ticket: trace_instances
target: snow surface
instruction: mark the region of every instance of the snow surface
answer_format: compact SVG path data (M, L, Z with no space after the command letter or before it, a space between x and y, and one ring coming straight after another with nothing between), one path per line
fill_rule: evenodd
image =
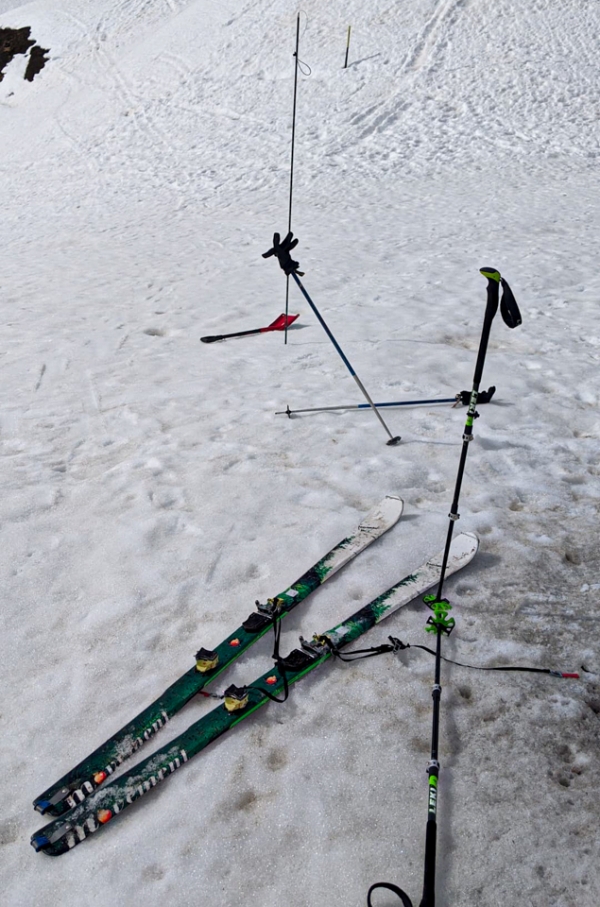
M4 587L0 850L3 902L11 907L124 905L305 907L363 905L370 883L392 880L420 901L434 660L418 652L325 668L295 688L287 704L263 709L70 854L54 860L35 854L27 842L43 823L30 801L190 667L197 647L216 645L262 600L284 589L387 493L403 495L406 511L399 525L286 619L282 649L347 617L444 544L466 410L441 407L385 410L385 420L404 442L392 449L371 412L322 413L287 420L277 409L362 402L357 388L297 289L290 286L291 311L302 312L285 345L279 333L205 346L199 336L266 325L285 308L285 279L273 259L263 261L274 231L287 228L296 6L282 0L42 0L23 6L0 0L0 27L28 27L50 60L32 83L22 80L26 59L15 57L0 84L2 358L0 554ZM495 402L480 408L462 490L459 528L479 533L482 548L474 564L447 584L458 626L443 651L460 660L484 664L522 663L583 672L581 681L443 669L437 907L598 907L600 661L597 640L600 395L599 157L600 4L591 0L343 0L303 0L300 57L312 71L299 79L293 223L305 284L373 398L450 396L471 385L485 302L481 265L500 268L522 306L523 326L514 332L494 323L482 385L497 385ZM392 634L426 644L424 606L417 601L365 638L374 645ZM271 656L267 637L223 681L243 683L262 672ZM190 704L155 741L163 744L212 705L205 700ZM353 25L349 67L343 70L347 25ZM399 903L379 893L377 907Z

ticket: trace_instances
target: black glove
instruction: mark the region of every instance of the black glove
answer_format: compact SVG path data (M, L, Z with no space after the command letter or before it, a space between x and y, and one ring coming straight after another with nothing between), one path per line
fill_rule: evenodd
M478 404L482 404L490 402L496 390L496 386L492 386L486 391L480 391L478 394ZM471 391L464 390L457 395L462 405L469 406L471 395Z
M280 238L280 233L275 233L273 237L273 247L267 252L262 255L263 259L274 255L278 260L280 266L286 275L296 274L300 276L304 276L304 272L299 271L299 262L293 261L290 254L291 250L295 248L298 243L298 239L293 239L293 233L290 231L281 243Z

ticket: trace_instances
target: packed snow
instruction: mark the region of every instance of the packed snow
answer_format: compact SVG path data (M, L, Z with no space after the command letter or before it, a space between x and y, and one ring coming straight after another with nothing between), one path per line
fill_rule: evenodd
M492 403L480 406L461 492L458 529L478 533L481 548L474 562L445 586L458 625L442 647L447 657L478 665L523 664L581 673L581 680L442 667L437 907L599 907L597 863L600 689L598 643L600 465L599 78L600 4L587 0L369 0L304 0L300 8L282 0L40 0L26 5L0 0L0 29L27 28L49 60L32 82L25 81L26 55L14 56L0 81L2 320L0 560L4 582L0 851L3 903L16 907L249 905L299 907L363 905L374 881L393 881L419 903L422 883L434 661L419 650L325 667L294 687L286 704L266 706L81 845L57 860L33 853L28 837L46 823L30 802L193 665L197 648L216 646L261 602L285 589L388 493L406 501L400 523L292 613L282 626L282 651L337 624L443 547L462 443L465 407L429 405L381 411L402 444L393 448L370 410L326 412L286 417L281 410L363 403L357 387L296 286L290 285L290 311L301 315L287 334L268 333L205 346L200 336L263 327L285 310L286 279L274 259L261 258L288 223L296 16L301 23L292 222L304 284L371 396L379 401L448 397L471 387L487 294L480 266L496 267L511 284L524 321L514 332L494 322L481 386L498 388ZM427 646L425 604L417 600L363 637L370 646L393 636ZM271 665L272 639L268 635L214 685L249 682ZM185 708L147 748L165 744L215 704L200 698ZM349 65L343 68L348 24L352 26ZM382 891L376 907L399 903Z

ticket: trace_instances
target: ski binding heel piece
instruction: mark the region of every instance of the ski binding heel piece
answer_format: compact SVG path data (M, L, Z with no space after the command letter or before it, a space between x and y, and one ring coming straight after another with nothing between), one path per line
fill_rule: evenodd
M238 711L244 709L248 704L249 699L248 688L246 687L237 687L233 684L224 691L224 703L225 709L229 712Z
M218 652L201 648L196 652L196 670L200 673L206 673L213 670L217 667L219 660Z

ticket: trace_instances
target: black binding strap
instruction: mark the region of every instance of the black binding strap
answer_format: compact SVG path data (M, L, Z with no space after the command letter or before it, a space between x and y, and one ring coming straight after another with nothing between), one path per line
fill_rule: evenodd
M366 649L353 650L343 653L337 648L333 644L326 636L321 638L330 650L333 656L344 662L350 662L364 658L372 657L390 652L394 652L407 647L407 646L400 641L390 636L390 643L377 646Z
M275 665L283 681L284 687L282 699L278 697L261 687L260 692L273 702L284 703L287 699L289 695L289 685L288 681L285 661L281 658L279 649L280 647L281 625L276 610L270 618L273 625L274 637L274 647L272 656L275 662ZM249 687L249 689L258 689L255 687Z

